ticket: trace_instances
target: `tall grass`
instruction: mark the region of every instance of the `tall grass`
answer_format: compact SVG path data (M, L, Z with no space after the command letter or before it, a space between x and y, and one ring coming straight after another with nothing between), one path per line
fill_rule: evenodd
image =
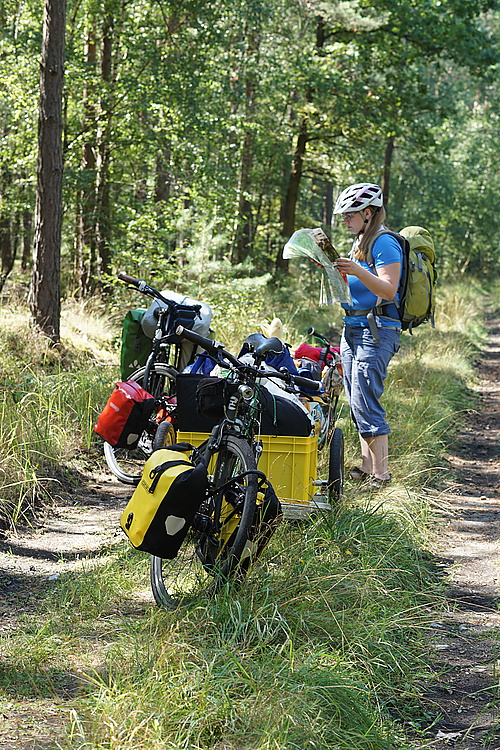
M319 517L315 523L282 525L262 565L255 569L242 591L227 588L216 599L200 600L190 607L166 614L134 598L133 586L143 585L146 568L144 557L124 547L117 558L77 574L65 575L45 594L36 623L24 623L9 645L10 669L0 682L5 690L23 695L28 675L31 695L60 694L62 687L55 666L78 681L63 746L77 750L85 748L259 748L337 748L341 749L405 747L397 720L412 700L426 669L417 642L426 620L424 605L429 597L421 584L429 585L429 571L402 522L390 515L363 508L344 507L334 517Z
M174 612L155 609L148 592L147 560L124 542L117 550L107 551L81 572L66 574L40 588L35 619L27 615L5 644L6 665L0 674L0 687L8 696L51 696L55 704L68 706L68 720L58 736L59 747L75 750L159 750L185 748L195 750L390 750L415 748L415 740L407 740L406 727L410 719L413 734L428 727L436 717L420 709L419 696L428 677L425 635L431 607L439 606L440 584L426 550L426 489L445 469L441 459L456 426L473 405L471 357L482 335L480 289L470 286L442 292L436 332L427 327L404 339L401 353L392 363L385 400L393 430L391 446L395 480L392 488L373 496L348 483L345 501L331 512L304 522L283 522L259 564L240 590L229 587L215 598L199 600ZM22 414L5 418L4 434L19 465L30 459L38 477L37 455L65 464L79 448L88 448L92 412L102 395L102 377L88 368L68 374L60 368L46 376L37 371L34 382L16 402L10 395L7 411L44 412L38 430L18 429ZM313 325L329 324L324 312L314 312L300 288L304 306L299 313L280 292L263 310L249 305L250 293L239 292L222 305L234 306L235 324L223 323L234 338L243 334L245 311L251 311L253 330L261 318L279 315L286 323L291 344L301 341L308 308ZM354 459L357 441L346 417L341 415L349 456ZM14 433L26 442L22 452L16 452Z
M0 459L0 529L16 523L19 519L28 520L34 511L59 491L58 476L72 457L90 449L93 438L93 427L99 406L110 393L110 373L115 370L115 361L97 360L95 353L100 351L97 344L92 348L81 348L82 341L76 333L79 329L77 308L72 305L70 318L73 334L80 347L75 346L72 340L67 340L59 347L52 347L47 339L37 336L28 325L26 311L4 308L0 330L0 344L3 355L0 367L0 444L2 448ZM100 335L94 338L97 343L102 336L103 325L98 328ZM90 313L80 310L79 314L91 320ZM88 347L88 334L84 342Z

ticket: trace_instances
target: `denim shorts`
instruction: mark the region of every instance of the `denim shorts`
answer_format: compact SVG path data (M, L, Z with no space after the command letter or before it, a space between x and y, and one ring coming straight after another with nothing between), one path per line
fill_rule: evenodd
M380 342L376 345L368 328L344 326L341 344L341 354L345 387L352 418L360 435L365 438L388 434L391 430L385 419L385 411L379 402L383 393L388 364L393 356L399 349L401 332L397 329L389 328L379 328Z

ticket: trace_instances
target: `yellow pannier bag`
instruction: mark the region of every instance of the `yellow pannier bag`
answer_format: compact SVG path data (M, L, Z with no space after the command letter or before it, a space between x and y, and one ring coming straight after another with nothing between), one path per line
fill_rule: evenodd
M120 525L132 544L137 549L161 558L172 559L176 556L208 489L207 470L203 463L193 464L189 457L194 447L187 444L179 444L155 451L147 460L139 483L121 516Z

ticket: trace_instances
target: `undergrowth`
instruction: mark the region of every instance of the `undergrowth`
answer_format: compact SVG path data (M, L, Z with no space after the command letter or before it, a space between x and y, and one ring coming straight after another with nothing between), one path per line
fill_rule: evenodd
M230 587L219 594L170 613L151 606L146 558L124 542L85 564L85 568L39 586L35 618L28 613L4 641L5 663L0 674L0 689L8 698L47 696L68 707L66 727L58 740L60 747L76 750L160 750L171 749L210 750L385 750L415 747L404 735L410 717L414 732L429 726L434 717L420 711L419 696L428 676L424 636L431 606L437 606L441 584L427 552L428 489L448 471L443 455L457 425L473 405L471 362L482 336L482 289L472 284L441 289L436 331L427 326L404 338L402 349L390 367L385 400L391 426L393 486L376 495L360 492L348 481L344 503L313 520L281 523L262 560L239 591ZM9 484L20 481L29 495L57 465L75 466L81 449L97 453L99 445L91 426L117 374L116 330L109 332L107 358L90 360L90 353L65 344L64 354L47 350L35 339L29 369L23 362L23 348L12 347L2 369L3 393L2 443L3 511L7 517L12 499ZM272 297L263 289L214 289L213 303L232 349L263 320L280 315L293 345L303 340L307 324L339 331L340 320L330 321L301 287L289 305L290 285ZM346 433L348 462L355 459L357 444L344 407L338 421ZM24 322L17 330L29 338ZM2 342L12 340L2 327ZM87 345L93 335L87 326Z

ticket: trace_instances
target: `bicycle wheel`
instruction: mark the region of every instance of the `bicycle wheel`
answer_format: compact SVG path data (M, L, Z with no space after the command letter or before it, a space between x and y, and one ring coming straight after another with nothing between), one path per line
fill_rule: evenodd
M218 452L211 459L208 473L213 473L210 494L198 513L188 534L175 559L169 560L151 556L150 575L152 589L155 600L160 606L175 607L205 592L215 593L225 582L238 574L244 560L253 554L252 546L248 541L255 514L258 483L256 474L247 472L256 470L255 458L247 441L228 435L223 440Z
M153 440L152 447L153 451L163 448L167 448L176 443L176 432L172 423L166 420L159 423Z
M335 427L330 444L329 459L328 486L328 494L330 502L339 502L342 498L344 482L344 438L342 430Z
M334 410L330 404L321 406L322 415L320 425L320 429L318 437L318 450L322 450L329 441L332 435L333 426L335 421L335 414Z
M150 356L145 366L138 369L130 378L141 384L143 388L154 397L158 399L163 395L172 396L174 395L175 378L178 373L175 368L165 362L153 361Z
M109 443L104 442L104 455L110 471L124 484L137 485L141 476L145 461L153 451L153 443L158 425L155 418L155 413L153 413L147 430L142 433L137 447L132 450L112 447ZM151 375L152 383L157 391L158 397L165 393L170 396L174 393L175 385L176 371L168 364L156 362L153 367ZM142 366L132 374L129 379L142 385L146 368Z

